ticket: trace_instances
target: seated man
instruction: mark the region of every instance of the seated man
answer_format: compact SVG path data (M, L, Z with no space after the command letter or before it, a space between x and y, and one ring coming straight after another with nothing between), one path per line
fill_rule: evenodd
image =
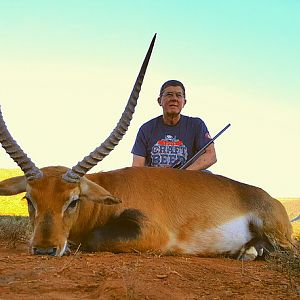
M182 83L176 80L169 80L162 85L158 99L159 104L163 110L163 115L154 118L142 125L139 130L132 150L133 156L133 161L132 166L144 166L167 167L171 167L180 160L178 168L191 158L204 146L211 140L209 132L205 124L201 119L182 115L181 111L186 104L185 89ZM186 169L193 170L205 170L217 161L214 145L213 143L206 148L206 152L190 165Z

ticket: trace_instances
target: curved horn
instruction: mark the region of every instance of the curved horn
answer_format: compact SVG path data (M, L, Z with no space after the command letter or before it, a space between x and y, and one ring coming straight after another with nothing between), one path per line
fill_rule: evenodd
M24 173L27 180L31 180L39 178L43 176L43 174L40 169L38 169L32 161L27 156L13 138L10 134L3 119L2 113L1 110L1 106L0 109L0 141L2 146L12 159L14 160Z
M156 33L152 40L144 60L130 96L124 111L117 125L113 131L110 135L103 143L87 156L80 162L70 170L63 175L63 179L68 182L78 182L82 176L83 176L94 166L100 161L101 161L112 151L122 138L126 132L130 124L131 119L135 109L145 74L149 62L156 38Z

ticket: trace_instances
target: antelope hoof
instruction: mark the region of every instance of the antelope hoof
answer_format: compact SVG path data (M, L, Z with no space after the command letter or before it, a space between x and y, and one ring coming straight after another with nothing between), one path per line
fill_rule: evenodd
M246 261L252 261L256 259L259 254L260 257L263 253L263 248L259 249L259 251L258 253L254 246L252 246L248 248L243 247L242 249L241 249L237 259L239 260Z

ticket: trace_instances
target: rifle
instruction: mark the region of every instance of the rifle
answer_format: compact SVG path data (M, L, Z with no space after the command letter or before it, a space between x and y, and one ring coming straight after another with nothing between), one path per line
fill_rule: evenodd
M201 155L205 153L207 147L213 143L216 138L217 138L226 130L232 125L230 123L226 126L219 132L203 147L190 159L184 164L178 169L185 169L197 160ZM180 161L181 160L177 159L172 166L172 168L177 168L180 163Z

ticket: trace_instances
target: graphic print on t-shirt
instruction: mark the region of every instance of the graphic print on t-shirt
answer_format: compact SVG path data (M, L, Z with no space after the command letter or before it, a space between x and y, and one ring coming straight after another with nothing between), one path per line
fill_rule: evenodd
M187 148L181 140L177 139L171 135L167 134L164 139L158 140L151 150L151 166L155 166L164 167L172 166L178 158L181 162L181 163L185 163L188 155Z

